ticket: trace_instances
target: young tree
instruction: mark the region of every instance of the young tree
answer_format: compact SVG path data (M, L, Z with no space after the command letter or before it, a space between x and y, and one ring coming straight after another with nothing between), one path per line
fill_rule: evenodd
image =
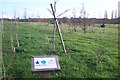
M117 16L117 10L115 10L115 19L119 18ZM114 24L115 25L117 22L114 23Z
M112 9L111 15L111 19L113 19L114 15L114 11Z
M26 8L24 8L24 19L27 19L26 15L27 16Z
M115 10L115 19L117 19L117 10Z
M75 20L76 16L76 11L74 7L72 14L73 12L73 18L71 18L72 20L73 27L72 31L75 31L76 33L76 18Z
M66 51L64 43L62 36L62 34L59 26L58 21L54 12L54 10L52 4L50 4L54 18L54 24L56 29L57 27L60 38L61 42L64 53L66 53ZM54 30L54 36L55 34L55 28Z
M90 24L91 22L91 31L94 32L95 23L95 19L91 19Z
M106 24L106 23L108 16L107 10L105 10L104 17L103 25Z
M82 4L83 6L80 12L81 19L82 18L83 18L82 23L83 23L82 27L83 26L82 28L85 34L86 32L86 13L87 15L84 5L84 3Z
M49 8L48 10L54 17L54 25L53 36L53 40L52 47L54 52L55 50L55 36L56 30L60 35L61 33L60 37L62 45L63 47L64 43L61 36L62 36L61 31L57 26L58 26L57 22L58 23L57 17L61 16L62 15L68 11L68 9L66 10L62 13L57 16L55 16L56 14L56 3L60 0L55 1L57 0L54 0L54 4L53 8L51 3L50 6L51 4L52 12ZM66 54L65 46L63 49Z
M27 19L27 8L24 8L23 15L24 22L25 22L29 21Z
M108 15L107 10L105 10L104 17L106 20L108 17Z
M100 28L100 33L104 33L105 23L106 25L108 16L107 10L105 10L104 15L103 23L100 25L101 30Z
M15 32L14 30L14 36L15 34L16 38L17 47L19 47L19 42L17 33L18 29L18 25L16 15L16 7L14 11L14 17L15 21L14 25L15 24L14 28Z

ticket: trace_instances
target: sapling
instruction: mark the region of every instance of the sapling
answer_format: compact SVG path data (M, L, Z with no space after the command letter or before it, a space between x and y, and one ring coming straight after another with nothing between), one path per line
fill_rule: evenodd
M17 47L19 47L19 41L17 33L18 29L18 22L16 21L18 21L16 17L16 9L14 12L14 17L15 21L14 25L15 23L14 29L15 33L14 34L16 38Z
M54 0L54 8L51 3L50 5L52 10L52 11L48 9L48 10L54 17L54 22L53 35L53 39L52 48L54 52L55 48L55 36L56 30L59 34L62 45L62 47L65 53L66 53L66 51L63 39L62 38L61 29L60 31L59 24L57 18L58 17L62 15L68 11L68 9L61 14L60 13L57 17L56 14L56 3L59 1L57 0L58 1Z
M70 31L75 31L76 33L76 26L77 28L76 23L76 18L75 20L76 16L76 11L74 7L72 14L73 12L73 18L71 18L72 24L72 30Z
M84 6L84 2L83 5L83 6L80 12L80 16L83 18L82 21L83 25L82 23L82 29L84 32L85 34L86 32L86 22L87 24L86 17L86 11Z

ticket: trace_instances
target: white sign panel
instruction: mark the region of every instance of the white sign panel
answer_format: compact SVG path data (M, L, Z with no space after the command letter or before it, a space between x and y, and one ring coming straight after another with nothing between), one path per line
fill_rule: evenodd
M34 56L32 59L32 71L34 72L47 71L53 71L60 70L59 62L58 61L58 57L56 56Z
M55 58L34 58L34 68L36 69L40 69L53 68L57 68L57 66Z

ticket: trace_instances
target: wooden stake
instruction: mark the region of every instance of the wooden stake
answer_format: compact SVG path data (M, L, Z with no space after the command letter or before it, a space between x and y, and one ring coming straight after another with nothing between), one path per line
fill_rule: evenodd
M47 72L45 72L41 74L42 78L49 78L49 73Z
M17 34L16 35L17 47L19 47L19 42Z
M13 35L11 33L11 47L13 52L15 52L15 47L13 45Z
M55 25L58 30L60 38L62 45L62 47L65 54L66 52L66 51L64 43L62 36L61 31L59 27L59 25L54 12L52 4L51 5L50 3L53 14L55 23Z
M55 36L56 28L55 23L54 21L54 25L53 36L53 41L52 48L54 52L55 50Z

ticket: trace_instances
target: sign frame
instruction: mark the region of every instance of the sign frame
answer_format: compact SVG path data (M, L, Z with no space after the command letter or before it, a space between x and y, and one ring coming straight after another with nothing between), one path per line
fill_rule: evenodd
M58 58L58 56L33 56L32 59L32 65L31 69L33 73L46 72L51 72L60 71L61 70ZM55 58L55 60L57 68L49 68L39 69L35 69L35 63L34 62L35 58L41 58L39 59L44 58Z

